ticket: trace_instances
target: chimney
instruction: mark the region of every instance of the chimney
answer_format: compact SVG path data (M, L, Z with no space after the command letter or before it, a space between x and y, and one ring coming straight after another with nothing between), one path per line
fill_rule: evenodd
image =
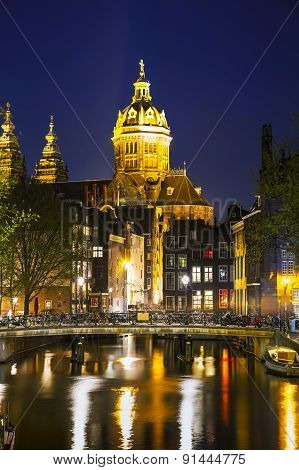
M265 166L266 162L272 159L272 128L271 124L264 124L262 127L262 141L261 139L262 147L262 168Z

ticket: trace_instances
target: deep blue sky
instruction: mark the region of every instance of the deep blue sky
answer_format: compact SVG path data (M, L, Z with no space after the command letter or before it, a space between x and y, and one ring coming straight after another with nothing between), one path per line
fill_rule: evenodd
M146 2L118 0L111 1L43 0L1 0L5 5L77 113L97 144L112 164L113 158L110 140L118 110L129 104L133 91L132 84L138 74L138 63L141 57L145 60L147 74L152 84L151 91L154 103L164 108L174 137L171 153L171 164L177 166L184 161L190 162L224 110L296 2L292 0L163 0ZM292 113L299 112L299 5L296 10L219 126L198 156L189 171L192 180L202 187L209 200L235 198L246 206L251 203L254 192L254 181L260 162L260 128L263 123L272 123L277 141L292 130ZM0 102L10 101L22 148L26 155L28 170L32 173L34 162L40 157L48 127L49 115L53 113L63 157L68 163L71 179L111 177L111 170L94 143L41 65L11 19L0 4L1 45Z

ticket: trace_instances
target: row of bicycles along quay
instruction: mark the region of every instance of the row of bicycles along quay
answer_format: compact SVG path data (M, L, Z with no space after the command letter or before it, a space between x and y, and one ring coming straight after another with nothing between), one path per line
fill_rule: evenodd
M0 317L0 328L39 328L63 326L76 326L125 325L136 325L140 324L157 325L186 325L235 327L278 328L288 331L291 318L283 319L278 315L273 315L263 316L253 315L239 316L230 311L222 313L212 313L194 312L190 313L166 312L148 312L140 319L139 312L117 313L55 313L51 311L46 311L36 316L12 316ZM299 327L299 324L295 326Z

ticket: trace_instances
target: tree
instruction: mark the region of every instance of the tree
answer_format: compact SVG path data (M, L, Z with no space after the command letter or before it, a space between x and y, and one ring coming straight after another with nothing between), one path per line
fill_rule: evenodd
M18 191L16 204L22 214L27 215L21 224L16 228L14 249L16 281L16 287L24 293L24 313L29 314L29 303L43 288L63 283L70 280L75 252L74 248L68 241L68 226L61 218L61 201L50 185L40 185L33 182L23 187L23 191Z
M79 235L69 240L69 230L75 228L69 226L64 212L62 216L61 202L52 185L41 185L31 181L30 183L13 185L4 181L0 190L0 250L1 280L2 292L11 298L20 292L24 295L24 313L28 315L30 301L44 288L57 284L61 285L70 280L72 273L72 264L81 254L82 243Z
M1 315L2 302L3 296L9 296L12 302L13 294L17 294L14 292L15 276L14 247L15 247L16 233L17 228L27 221L32 217L32 214L25 214L18 209L14 202L14 195L17 190L18 192L18 185L14 179L8 180L0 176L0 313Z
M263 158L263 165L259 175L258 184L258 189L261 197L260 214L253 215L248 221L246 227L246 238L249 249L248 257L253 262L260 262L263 258L265 251L271 245L282 242L284 244L295 253L297 260L299 259L299 147L292 145L287 139L283 144L272 149L272 145L264 149Z
M275 236L288 244L289 248L295 252L297 259L299 259L299 151L293 150L284 147L276 150L273 155L273 158L268 161L260 176L260 190L264 206L263 216L265 220L263 221L270 236Z

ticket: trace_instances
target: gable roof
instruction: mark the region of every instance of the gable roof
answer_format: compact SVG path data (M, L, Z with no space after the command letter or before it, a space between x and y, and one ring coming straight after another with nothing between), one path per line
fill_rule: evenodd
M160 205L194 205L209 206L209 204L202 195L198 193L193 185L187 175L168 175L162 183L161 186L161 190L159 194L157 203ZM173 188L172 194L168 194L167 188Z

